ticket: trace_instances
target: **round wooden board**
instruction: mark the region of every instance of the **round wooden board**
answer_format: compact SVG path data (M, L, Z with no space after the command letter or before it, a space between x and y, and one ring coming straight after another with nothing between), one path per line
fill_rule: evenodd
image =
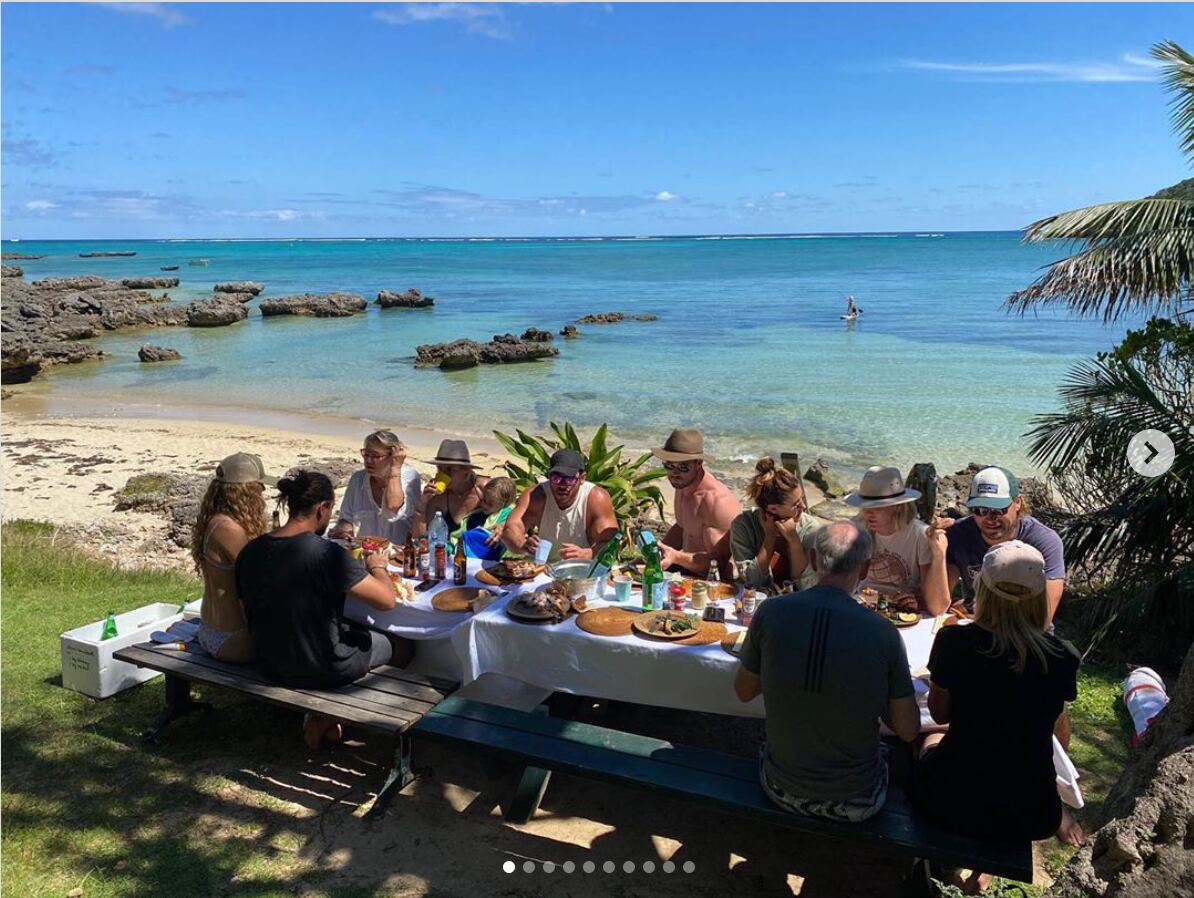
M727 635L727 629L724 623L701 620L699 632L693 636L677 641L680 645L710 645L721 641Z
M741 630L727 632L720 640L721 648L735 657L739 657L740 651L735 649L735 645L740 634L746 632Z
M472 611L472 602L483 595L490 594L488 590L475 587L455 587L435 593L432 599L432 608L438 611L459 613Z
M577 626L586 632L600 636L623 636L631 634L633 622L640 612L623 608L609 607L603 607L584 612L577 616Z
M649 627L653 619L658 615L666 613L677 615L684 614L681 612L650 611L638 615L633 619L632 624L634 631L645 637L674 641L695 637L700 631L686 631L678 633L667 634L660 632L651 632Z

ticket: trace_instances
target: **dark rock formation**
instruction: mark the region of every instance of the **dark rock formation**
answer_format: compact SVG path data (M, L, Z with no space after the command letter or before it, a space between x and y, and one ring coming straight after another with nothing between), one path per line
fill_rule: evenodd
M817 486L827 498L843 497L848 491L831 471L828 463L819 457L805 472L804 479Z
M160 289L177 287L180 282L178 277L143 277L141 278L127 278L120 281L122 286L132 289Z
M264 285L257 282L247 281L229 282L217 284L213 287L214 292L221 293L231 293L236 294L247 293L253 296L260 294L264 289Z
M137 253L133 251L115 251L111 252L94 252L80 253L77 255L81 258L97 258L120 257L133 257Z
M247 319L248 311L242 303L223 297L219 297L211 300L198 300L191 303L186 310L187 324L192 327L216 327L229 325Z
M45 254L37 255L25 254L18 252L2 252L0 256L3 260L36 260L45 258Z
M531 327L522 334L521 339L525 341L532 342L545 343L554 341L554 335L548 331ZM495 336L493 340L497 341L499 337Z
M92 276L72 278L50 278L30 284L16 277L5 280L3 309L0 313L2 356L0 379L5 383L24 383L51 365L78 362L102 357L104 353L97 347L71 342L96 336L106 331L135 327L174 326L186 324L186 310L139 290L131 290L118 282Z
M265 300L260 305L262 316L267 317L286 315L296 315L318 317L347 317L365 310L367 306L366 300L360 295L342 292L335 292L328 294L303 294Z
M24 272L23 269L17 266L9 266L5 265L0 267L0 275L4 278L18 278L23 277Z
M412 288L403 293L383 290L378 293L376 303L380 308L429 308L433 306L435 301L433 297L422 295L418 289Z
M611 312L597 313L586 315L577 320L580 324L611 324L620 323L631 318L636 321L644 322L657 321L659 316L647 313L636 314L632 316L626 312Z
M570 324L564 326L559 334L567 339L574 339L580 337L581 333L575 325Z
M182 359L181 354L175 349L146 344L141 346L138 352L138 356L141 362L148 363Z
M416 367L438 367L442 369L455 369L472 367L482 364L501 364L533 361L559 355L558 349L543 342L528 341L509 334L496 336L492 342L484 343L466 339L442 344L427 344L416 347Z
M215 299L229 300L238 302L243 304L249 302L255 298L255 294L244 292L246 293L221 293Z

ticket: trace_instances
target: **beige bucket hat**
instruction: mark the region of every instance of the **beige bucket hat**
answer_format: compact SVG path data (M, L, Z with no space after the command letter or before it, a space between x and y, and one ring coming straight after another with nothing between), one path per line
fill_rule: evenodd
M651 454L664 461L678 462L696 460L710 460L704 451L704 439L702 431L696 428L676 428L670 435L661 449L653 449Z
M887 507L917 501L922 494L917 490L906 487L901 472L895 467L872 466L864 473L858 490L848 495L844 501L850 506L860 508L870 508Z

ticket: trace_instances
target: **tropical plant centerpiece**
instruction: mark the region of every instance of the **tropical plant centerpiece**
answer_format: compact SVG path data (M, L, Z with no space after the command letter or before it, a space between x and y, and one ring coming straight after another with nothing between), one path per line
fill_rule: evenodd
M566 448L580 452L587 461L586 480L602 487L609 493L616 516L623 531L623 556L634 555L634 542L629 533L630 528L642 526L642 520L653 512L663 519L663 498L660 488L651 482L666 476L663 468L645 468L652 455L646 452L634 459L624 458L624 445L608 446L608 424L602 424L585 446L572 424L551 422L549 426L552 436L535 436L516 429L514 437L494 430L494 436L512 457L504 466L508 475L515 481L521 492L547 479L550 457L557 449Z

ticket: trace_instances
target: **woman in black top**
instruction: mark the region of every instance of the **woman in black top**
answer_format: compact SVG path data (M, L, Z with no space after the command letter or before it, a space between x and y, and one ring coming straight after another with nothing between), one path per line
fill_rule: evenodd
M917 810L954 830L993 840L1040 840L1057 833L1063 822L1063 810L1056 788L1052 741L1054 724L1068 702L1076 698L1076 676L1080 660L1073 646L1045 632L1048 610L1043 557L1037 549L1015 540L996 545L986 554L976 590L976 615L973 624L940 630L929 660L931 679L928 706L934 720L950 728L939 741L926 740L910 791ZM980 885L979 872L969 884Z

